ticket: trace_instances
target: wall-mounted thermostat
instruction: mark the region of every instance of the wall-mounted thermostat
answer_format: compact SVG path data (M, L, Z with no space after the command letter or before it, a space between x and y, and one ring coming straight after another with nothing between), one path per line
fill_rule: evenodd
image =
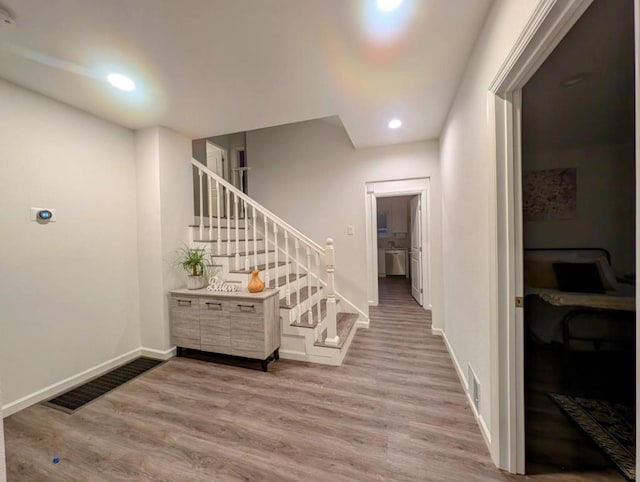
M55 209L46 208L42 208L32 207L31 210L31 220L38 223L43 224L56 221Z

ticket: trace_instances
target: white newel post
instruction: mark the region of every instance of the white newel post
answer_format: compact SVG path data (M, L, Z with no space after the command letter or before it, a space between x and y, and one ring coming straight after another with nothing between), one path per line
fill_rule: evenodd
M337 312L335 290L334 268L335 262L334 243L333 239L328 238L326 242L326 260L327 282L327 336L325 342L327 345L338 346L340 341L337 332Z
M285 228L284 232L285 252L285 283L286 287L285 289L286 301L287 305L291 305L290 277L290 266L289 247L289 243L288 241L289 237L288 232Z

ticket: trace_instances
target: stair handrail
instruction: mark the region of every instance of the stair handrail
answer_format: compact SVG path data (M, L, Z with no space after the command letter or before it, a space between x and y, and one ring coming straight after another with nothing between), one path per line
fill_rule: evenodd
M291 233L297 238L320 255L325 256L325 249L269 210L244 193L220 176L192 157L191 163L194 167L215 179L218 183L226 188L236 196L244 201L263 215L268 217L281 228L285 229Z

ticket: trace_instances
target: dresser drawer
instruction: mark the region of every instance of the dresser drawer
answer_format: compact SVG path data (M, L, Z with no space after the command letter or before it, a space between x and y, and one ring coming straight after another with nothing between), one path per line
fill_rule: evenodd
M195 297L179 296L181 297L171 297L170 302L171 332L172 337L199 340L200 335L199 318L199 310L198 299Z

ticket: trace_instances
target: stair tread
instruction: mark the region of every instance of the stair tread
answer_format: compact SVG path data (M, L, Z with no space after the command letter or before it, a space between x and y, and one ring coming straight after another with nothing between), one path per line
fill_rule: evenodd
M291 295L290 299L292 303L287 304L286 300L286 296L280 299L280 308L290 309L298 305L297 296L297 291L294 291ZM300 297L300 302L305 301L309 296L308 290L306 286L303 286L300 291L301 296ZM316 287L311 287L311 294L312 296L318 291Z
M200 225L194 224L190 224L189 227L192 228L200 228ZM221 224L220 229L221 231L225 231L227 229L227 225L223 226ZM240 226L239 224L238 229L239 230L243 230L245 229L244 225ZM235 230L235 226L231 224L230 229L231 230ZM214 225L212 229L217 230L218 225ZM208 230L209 226L208 225L204 225L204 229ZM241 221L243 225L243 220L241 220Z
M278 286L279 288L286 284L286 275L278 278ZM296 281L297 277L295 273L291 273L289 276L289 281L290 283ZM268 285L269 288L275 288L275 285L274 280L270 280L270 281ZM306 277L306 273L300 273L300 278Z
M339 337L339 342L337 346L327 345L324 341L326 338L326 331L322 334L323 342L315 342L314 346L333 348L339 349L343 346L347 338L358 318L358 314L351 313L339 312L337 315L337 333Z
M206 243L213 243L217 242L217 239L212 240L204 239L205 240L198 239L194 239L193 242ZM224 239L220 239L222 243L229 242L234 242L237 240L233 239L229 240ZM255 241L263 241L263 239L261 238L256 238ZM246 240L244 239L239 239L238 242L243 242ZM254 241L253 237L245 241Z
M264 269L271 269L276 267L275 261L271 263L269 263L268 268L265 264L259 265L258 264L257 269L261 272L266 270ZM250 267L250 269L248 270L234 270L230 271L230 273L241 274L247 273L251 273L253 271L254 267ZM278 267L283 266L284 266L288 264L283 261L279 261L278 263Z
M214 254L211 256L216 257L235 257L235 254L229 254L231 255L223 254ZM240 255L238 256L252 256L255 252L240 252L236 254ZM255 254L265 254L265 250L258 250ZM270 250L267 252L272 253L276 252L274 251L276 250Z

